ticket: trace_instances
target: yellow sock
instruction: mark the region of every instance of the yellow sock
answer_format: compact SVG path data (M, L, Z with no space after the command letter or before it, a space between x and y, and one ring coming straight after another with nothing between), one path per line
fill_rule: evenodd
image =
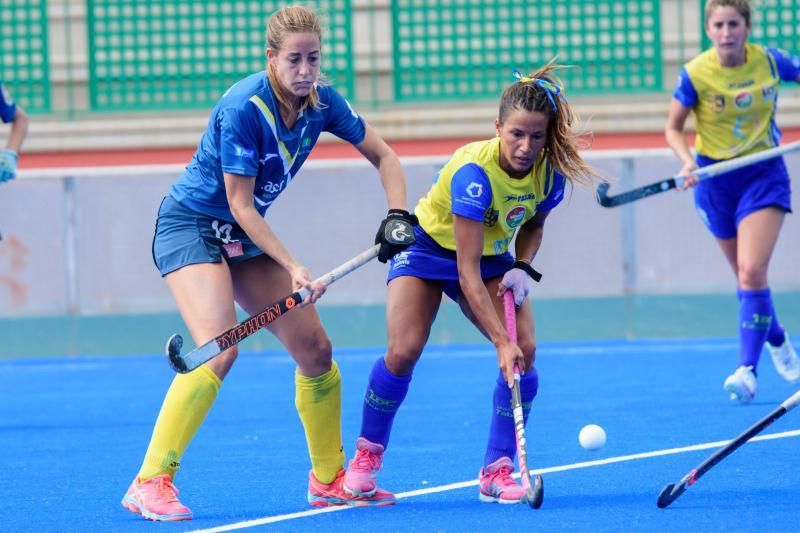
M337 364L333 360L331 370L317 377L307 377L295 372L296 390L295 404L305 431L313 473L321 483L330 483L343 466L344 458L341 436L341 379Z
M175 377L163 402L139 475L140 479L146 480L167 473L173 480L183 454L213 405L220 387L221 382L214 372L205 366L201 366L196 370L187 374L180 374Z

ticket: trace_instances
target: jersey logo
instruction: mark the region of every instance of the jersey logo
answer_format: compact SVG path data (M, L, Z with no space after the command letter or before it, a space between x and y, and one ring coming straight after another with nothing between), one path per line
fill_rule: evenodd
M505 202L514 201L522 202L535 199L535 193L527 193L529 194L519 195L520 196L514 195L505 195Z
M496 224L499 217L499 210L494 210L491 206L487 208L484 214L484 225L488 227L492 227Z
M505 220L506 224L509 228L513 229L517 227L521 224L525 217L527 211L525 207L521 205L518 205L511 209L507 214Z
M247 149L242 147L238 145L235 145L235 152L236 156L250 159L254 159L255 153L253 149Z
M748 91L742 91L736 95L734 99L734 103L735 107L742 110L747 109L751 107L753 103L753 98L752 94Z
M261 160L260 158L260 163L262 164L266 164L266 162L270 159L278 157L278 155L273 153L267 153Z
M723 112L725 108L725 98L723 95L715 94L711 94L709 97L709 101L711 108L714 112L719 114Z
M467 186L466 191L469 196L473 198L477 198L481 196L482 192L482 184L476 182L472 182Z

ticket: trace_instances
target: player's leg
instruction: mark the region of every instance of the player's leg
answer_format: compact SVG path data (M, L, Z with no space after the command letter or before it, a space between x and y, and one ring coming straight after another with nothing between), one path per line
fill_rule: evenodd
M430 331L441 301L442 291L440 283L409 276L399 276L388 283L386 316L388 340L387 354L376 361L371 371L363 403L361 432L356 444L356 454L349 464L344 480L345 490L354 495L372 495L376 489L376 476L382 464L383 455L388 444L394 418L407 393L415 366L429 337Z
M521 485L511 477L514 467L513 461L516 451L516 442L511 393L504 375L498 371L494 387L489 436L483 464L479 474L479 497L483 502L516 503L525 502L525 492ZM534 364L536 347L533 314L528 298L517 310L517 331L518 343L525 359L520 385L524 422L527 423L533 400L538 392L538 374ZM484 280L487 289L499 318L503 321L504 313L502 298L495 296L502 276ZM459 301L462 311L482 333L486 336L465 298L461 297Z
M296 393L295 404L304 429L312 467L309 477L308 501L316 506L343 505L379 505L394 502L393 496L379 490L370 498L357 498L346 494L342 488L344 457L341 436L341 379L337 365L332 359L332 346L314 306L306 306L294 310L266 327L286 348L297 364L295 376ZM235 282L234 287L236 300L248 313L255 313L291 291L291 279L287 271L266 255L256 259L232 266ZM268 278L271 283L263 283Z
M739 226L739 243L737 252L738 276L743 308L746 299L755 300L751 307L742 313L742 328L747 327L749 335L742 334L743 351L746 342L751 353L756 353L756 362L765 341L777 370L788 381L797 381L800 377L800 363L776 315L767 279L769 263L779 235L785 215L784 209L776 207L770 207L753 212L742 219Z
M191 518L191 512L177 500L177 491L172 483L186 449L209 412L216 398L222 380L235 359L237 351L235 347L212 362L214 367L205 364L192 373L176 375L162 404L142 466L123 501L125 507L153 520L181 520ZM236 323L229 268L225 262L188 265L169 274L165 277L183 318L195 342L201 344Z

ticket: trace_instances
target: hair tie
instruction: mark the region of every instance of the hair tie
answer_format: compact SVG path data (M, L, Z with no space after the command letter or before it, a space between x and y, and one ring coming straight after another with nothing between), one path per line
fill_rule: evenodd
M563 96L560 86L545 79L529 77L524 75L517 69L515 69L512 74L519 83L531 83L535 84L544 90L553 107L553 111L557 112L556 98L563 99L565 103L568 103L567 99Z

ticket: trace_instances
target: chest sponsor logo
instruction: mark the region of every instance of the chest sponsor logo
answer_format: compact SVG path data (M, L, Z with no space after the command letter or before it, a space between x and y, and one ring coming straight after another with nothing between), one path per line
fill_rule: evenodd
M753 102L753 95L748 91L742 91L735 96L734 100L734 104L737 109L748 109L752 106Z
M515 201L522 202L535 199L535 193L529 193L522 195L517 196L515 195L505 195L505 202Z
M518 205L510 210L507 214L505 220L508 227L513 229L517 227L521 224L524 219L527 210L524 206Z
M265 193L273 195L280 193L285 186L288 181L284 179L279 182L273 182L271 181L266 183L262 188Z

